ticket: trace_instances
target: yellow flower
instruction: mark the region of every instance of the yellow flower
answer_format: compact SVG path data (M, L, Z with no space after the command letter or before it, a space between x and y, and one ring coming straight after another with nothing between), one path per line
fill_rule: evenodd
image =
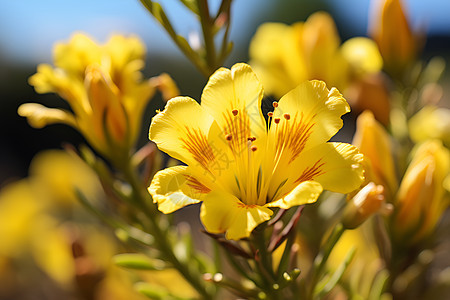
M211 76L203 92L201 105L189 97L179 97L171 99L164 110L154 117L150 128L149 137L163 151L188 165L164 169L156 174L149 188L150 192L162 213L170 213L184 206L202 201L201 219L208 232L217 233L225 232L228 239L238 239L249 236L254 227L272 217L272 207L287 208L316 201L323 189L344 193L348 193L359 187L363 179L362 156L355 147L346 143L326 143L342 126L341 116L349 111L349 106L337 89L328 90L325 83L317 81L305 82L287 94L278 103L274 102L274 111L269 114L268 124L261 111L263 88L252 70L247 64L236 64L230 69L221 68Z
M444 189L443 185L445 177L448 176L450 168L450 154L449 150L445 148L439 140L429 140L418 147L401 183L396 199L395 206L395 212L393 216L393 229L395 237L400 241L406 241L412 244L420 241L425 238L432 232L448 205L448 201L444 197Z
M142 42L136 37L112 36L105 45L99 45L83 34L77 32L68 43L58 43L54 48L54 67L47 64L38 65L38 72L29 79L30 84L34 86L37 93L57 93L68 102L73 113L62 109L51 109L39 104L31 103L21 105L18 110L19 114L28 118L30 125L40 128L53 123L65 123L79 130L93 146L103 154L109 157L123 157L136 142L144 110L155 89L149 81L142 80L142 75L140 71L144 65L145 48Z
M444 144L448 147L450 147L450 109L444 108L439 108L435 106L429 105L424 107L417 113L411 118L408 124L409 125L410 135L413 141L417 143L425 141L429 139L438 139L442 140Z
M366 181L368 182L372 181L376 184L381 185L385 188L387 200L390 200L396 192L398 187L398 183L392 153L390 137L382 125L377 122L374 117L372 112L368 111L364 111L357 119L357 129L352 143L364 154L366 167Z
M417 40L412 31L409 24L400 0L385 0L379 1L380 5L379 10L375 12L374 20L371 29L371 35L378 45L386 67L389 71L393 71L397 72L402 70L416 58L418 47Z
M90 199L101 199L103 193L99 179L92 169L83 161L79 158L64 151L58 150L49 150L39 153L35 156L30 164L29 171L29 177L33 182L33 188L39 192L41 196L46 198L53 205L72 207L79 204L75 190L77 189Z
M379 71L381 65L377 48L365 38L359 38L349 42L345 48L341 48L339 36L334 22L330 15L324 12L313 13L305 22L298 22L291 26L279 23L267 23L260 26L250 44L250 63L262 81L266 92L279 98L302 82L313 79L322 80L331 86L335 86L340 89L344 89L353 75L361 75L367 72Z

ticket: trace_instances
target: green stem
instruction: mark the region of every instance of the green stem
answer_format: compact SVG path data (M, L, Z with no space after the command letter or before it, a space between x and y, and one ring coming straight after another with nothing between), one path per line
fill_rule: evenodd
M132 165L129 164L119 169L123 172L126 181L131 185L135 199L135 205L142 210L150 223L150 232L154 237L156 246L165 260L171 263L175 269L179 271L180 273L200 295L204 299L212 299L212 295L207 290L202 279L202 274L193 274L188 265L180 261L173 252L173 248L170 241L167 239L168 235L161 228L158 223L157 213L154 206L149 206L150 200L151 200L149 195L138 179L138 177Z
M326 265L328 259L334 247L339 240L343 233L344 233L345 229L341 223L339 223L334 227L332 232L314 260L311 277L309 284L308 291L306 299L310 300L314 299L315 288L321 277Z
M212 29L213 23L212 25L212 20L210 14L207 0L197 0L197 6L198 4L200 18L202 29L204 39L206 56L206 61L211 74L213 72L217 69L216 60L216 53L214 41L214 37Z
M186 41L185 39L178 35L177 35L170 22L163 10L158 3L154 3L150 0L139 0L144 6L158 21L163 27L177 46L183 53L207 79L212 73L208 67L205 63L200 57L197 52L194 51ZM158 9L155 8L158 7Z

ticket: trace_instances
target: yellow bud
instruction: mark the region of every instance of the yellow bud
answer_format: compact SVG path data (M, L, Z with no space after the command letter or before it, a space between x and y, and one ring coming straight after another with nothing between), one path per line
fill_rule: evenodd
M385 203L384 190L383 186L371 182L362 189L348 202L343 214L342 219L342 223L345 228L349 229L353 229L359 226L366 220L371 216L376 213L382 208L384 203Z
M91 105L93 118L92 118L94 132L90 130L85 131L85 135L95 134L96 136L90 138L105 140L109 146L124 145L128 128L126 113L120 99L120 93L118 88L110 79L106 73L101 70L98 66L92 65L86 71L85 84L89 101ZM110 140L113 144L108 143Z
M396 238L401 241L406 241L409 243L415 243L427 237L430 232L432 232L448 204L444 197L444 191L443 182L449 171L450 161L450 152L437 140L432 140L420 145L402 180L395 202L395 213L393 216L393 231Z
M371 35L378 45L388 71L392 71L396 72L401 71L416 58L418 47L416 38L413 33L408 22L401 0L382 0L384 1L379 1L382 5L374 19L371 30Z
M394 162L391 152L391 142L388 134L381 124L376 121L372 112L368 111L364 111L357 119L357 129L352 143L359 148L360 152L364 154L366 160L368 161L369 169L366 173L366 179L384 187L386 191L386 197L388 202L397 189L398 184L395 172Z

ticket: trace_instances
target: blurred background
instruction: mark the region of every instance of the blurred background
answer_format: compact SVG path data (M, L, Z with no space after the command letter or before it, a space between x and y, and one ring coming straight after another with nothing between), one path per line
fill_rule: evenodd
M63 143L77 144L83 142L83 138L72 128L62 125L52 125L39 130L29 126L24 118L17 115L17 107L24 102L38 102L50 107L64 107L64 101L53 94L38 95L27 82L28 78L36 72L36 66L40 63L52 63L52 47L55 42L68 40L74 31L80 31L88 34L99 42L104 43L112 33L133 34L139 35L147 46L148 54L144 74L146 78L168 72L175 80L183 94L199 99L206 80L179 51L159 25L137 0L98 0L94 1L82 0L42 0L38 1L1 1L0 6L0 178L0 187L7 183L27 175L27 168L33 156L41 150L51 148L60 148ZM226 64L227 68L235 63L248 61L248 45L259 24L270 21L283 22L288 24L304 20L313 12L320 10L328 11L334 18L343 41L354 36L365 36L370 22L369 10L374 1L366 0L284 0L280 1L262 0L234 0L232 8L231 38L235 46ZM414 27L428 33L423 59L438 55L449 61L450 49L450 19L448 15L450 8L450 0L404 0L408 13ZM198 31L196 24L187 9L174 0L161 1L178 32L186 37ZM164 107L160 98L156 97L150 105L142 129L141 145L146 142L147 130L153 110ZM443 84L446 88L444 102L449 104L450 86L448 70L443 79ZM209 2L213 8L218 6L221 1L213 0Z

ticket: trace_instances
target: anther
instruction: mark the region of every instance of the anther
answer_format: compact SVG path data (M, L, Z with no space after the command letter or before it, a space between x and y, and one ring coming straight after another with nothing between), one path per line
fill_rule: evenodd
M283 115L286 120L289 120L290 118L290 114L286 113Z
M251 137L251 141L254 142L256 139L256 137Z
M237 109L233 109L232 112L232 113L235 117L236 115L237 117L238 111Z
M267 116L268 114L268 117L273 117L273 112L268 112Z
M232 139L232 134L227 134L225 137L227 141L231 141Z
M280 118L275 118L274 120L275 124L279 124L280 122Z
M250 150L251 148L251 151L255 152L257 149L257 147L255 146L251 146Z
M275 101L272 103L274 108L277 108L278 106L278 102Z

